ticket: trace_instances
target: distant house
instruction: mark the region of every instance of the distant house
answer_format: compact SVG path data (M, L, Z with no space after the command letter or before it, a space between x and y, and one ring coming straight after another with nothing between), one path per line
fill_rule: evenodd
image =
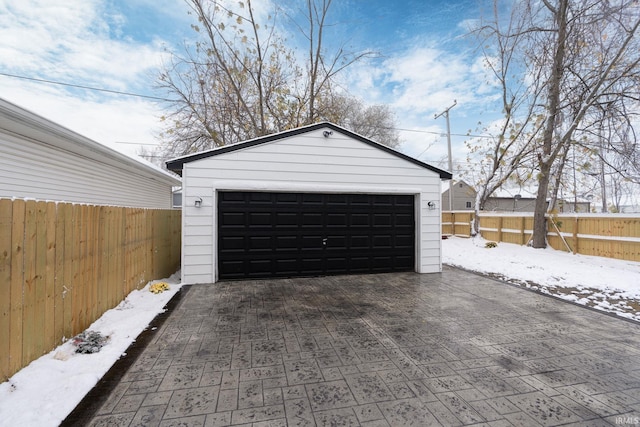
M135 159L76 133L64 127L0 98L0 198L25 198L99 205L170 209L172 205L172 188L181 184L179 177L144 161Z
M475 189L462 180L452 181L443 184L444 191L442 192L441 204L443 211L456 210L475 210L475 201L476 193ZM453 196L450 207L450 185L453 185Z
M534 212L536 196L522 189L516 190L512 190L498 189L492 196L487 199L484 209L485 211L508 212ZM452 210L475 210L475 203L476 193L475 189L462 180L453 182L453 199ZM567 201L561 200L558 202L559 212L563 213L584 212L590 212L590 202L586 201L578 201L577 204L572 201ZM449 187L442 194L442 202L443 210L449 210Z

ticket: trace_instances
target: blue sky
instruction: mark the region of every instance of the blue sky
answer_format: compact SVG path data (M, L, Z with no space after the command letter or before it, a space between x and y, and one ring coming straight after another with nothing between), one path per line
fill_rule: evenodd
M488 10L481 10L481 0L447 1L406 0L393 2L378 0L334 0L330 43L344 42L355 50L373 50L380 53L379 58L353 66L342 78L351 93L370 103L388 104L396 115L403 143L399 150L425 161L435 163L446 157L445 119L433 117L457 100L458 104L450 113L455 162L463 162L466 155L461 134L476 128L478 121L486 122L497 117L493 104L493 88L487 85L485 74L471 38L463 37L467 22L481 17ZM152 89L154 77L168 50L180 49L181 43L194 35L190 27L193 18L182 0L0 0L0 73L162 97ZM37 82L0 75L0 96L82 134L119 150L133 154L141 144L156 144L162 107L150 99L112 94ZM269 0L253 1L258 8L267 8ZM292 8L294 0L277 3Z

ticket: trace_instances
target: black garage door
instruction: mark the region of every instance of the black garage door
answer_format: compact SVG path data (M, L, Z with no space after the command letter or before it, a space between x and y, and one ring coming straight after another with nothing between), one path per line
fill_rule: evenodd
M415 262L415 242L414 197L410 195L328 194L310 193L218 192L218 245L219 279L230 279L305 276L402 271L413 271Z

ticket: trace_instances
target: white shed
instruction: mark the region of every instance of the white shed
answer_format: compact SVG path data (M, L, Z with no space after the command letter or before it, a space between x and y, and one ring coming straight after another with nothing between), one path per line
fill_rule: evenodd
M222 279L236 279L407 271L426 273L441 272L441 180L452 178L450 173L424 163L330 123L320 123L178 158L167 162L168 169L183 175L183 220L182 278L184 283L212 283Z
M74 132L5 100L0 99L0 198L26 198L100 205L170 209L172 205L172 187L182 185L178 177L155 166L135 159Z

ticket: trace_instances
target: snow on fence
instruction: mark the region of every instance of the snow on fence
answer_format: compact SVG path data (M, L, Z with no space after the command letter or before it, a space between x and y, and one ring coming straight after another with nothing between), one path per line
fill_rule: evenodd
M634 261L640 261L640 216L625 214L559 214L547 216L547 238L549 245L555 249L576 253ZM500 242L513 243L523 245L529 243L533 230L533 214L482 212L480 216L480 233L485 239ZM460 211L456 212L442 212L442 231L444 235L470 236L474 213L469 211Z
M133 290L141 287L151 280L169 276L177 270L180 264L181 214L180 210L162 210L85 205L27 200L0 199L0 383L29 363L85 329L106 311L116 306Z

